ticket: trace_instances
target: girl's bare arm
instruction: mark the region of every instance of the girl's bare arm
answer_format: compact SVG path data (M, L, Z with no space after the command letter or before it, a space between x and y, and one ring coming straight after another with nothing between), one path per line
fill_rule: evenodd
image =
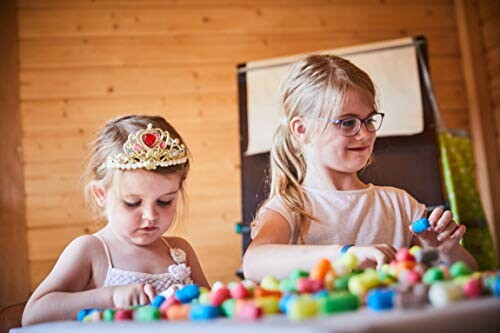
M38 287L34 292L28 301L22 317L22 325L28 325L45 321L67 320L74 319L79 310L90 307L113 307L113 288L103 288L87 290L93 276L92 265L92 256L95 252L96 246L101 246L98 240L89 235L76 238L65 249L59 258L53 269L46 278Z
M288 244L290 239L291 231L289 226L285 219L278 213L268 209L263 215L261 220L262 226L257 235L248 248L243 259L243 267L245 278L256 281L259 281L267 275L271 275L279 279L285 279L293 269L299 269L310 271L321 257L333 261L338 257L340 250L340 245L292 245Z

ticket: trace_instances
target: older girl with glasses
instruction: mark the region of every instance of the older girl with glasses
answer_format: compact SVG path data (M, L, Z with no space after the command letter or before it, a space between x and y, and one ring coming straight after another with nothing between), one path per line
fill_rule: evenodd
M258 210L251 232L253 240L245 254L243 264L245 276L250 279L258 280L270 274L283 279L294 269L310 270L321 257L333 261L346 252L354 253L362 267L380 266L393 260L397 249L414 245L439 249L441 261L450 263L462 259L472 268L476 268L475 259L458 243L465 231L465 227L454 222L451 212L437 208L429 215L430 231L414 235L410 227L412 222L426 216L425 206L403 190L397 188L363 183L356 174L370 162L377 131L381 126L385 114L378 112L374 85L366 73L345 59L331 55L310 55L294 64L285 83L282 96L283 120L275 134L271 157L271 189L269 197Z

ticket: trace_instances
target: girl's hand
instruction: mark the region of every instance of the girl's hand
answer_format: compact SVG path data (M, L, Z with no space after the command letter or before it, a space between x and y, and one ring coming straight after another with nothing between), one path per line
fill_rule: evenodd
M373 267L378 269L384 264L389 262L395 259L396 249L388 244L376 244L372 246L353 246L348 249L348 252L352 253L357 257L359 262L358 265L362 268Z
M453 215L451 211L438 207L439 208L434 209L428 219L429 219L430 228L425 231L420 233L414 233L410 225L411 232L418 237L423 246L427 247L436 248L442 253L447 254L451 252L458 245L460 240L466 231L466 227L463 225L458 225L453 219Z
M142 305L146 305L153 301L154 297L156 296L156 292L154 288L151 284L144 284L136 283L123 286L114 287L113 294L113 303L115 308L123 308L129 306Z

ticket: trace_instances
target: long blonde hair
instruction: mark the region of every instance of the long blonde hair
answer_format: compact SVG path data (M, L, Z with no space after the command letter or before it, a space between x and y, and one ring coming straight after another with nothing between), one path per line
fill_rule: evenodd
M159 128L170 133L171 136L178 139L180 144L184 145L189 156L189 151L183 139L173 126L160 116L133 115L129 115L110 120L104 126L98 135L97 139L91 143L90 150L86 162L86 167L80 181L84 184L84 195L86 204L92 215L97 221L102 223L104 218L104 210L97 202L95 197L92 192L92 185L97 184L108 190L112 186L114 179L125 171L117 169L110 169L101 167L109 156L114 156L122 152L123 146L130 134L146 128L150 122L154 128ZM189 160L182 164L165 167L159 167L151 172L162 174L171 174L176 173L181 176L180 183L180 192L184 208L186 201L186 194L184 186L184 182L187 177L190 165Z
M314 119L334 119L341 113L348 87L358 89L376 109L376 94L374 85L368 74L347 60L333 55L309 55L293 64L287 78L284 82L282 90L283 121L274 134L273 145L270 155L270 171L271 177L270 194L268 200L262 204L256 216L256 223L261 217L263 208L268 201L276 196L280 196L286 208L297 216L299 220L298 242L304 243L304 236L309 229L310 221L316 219L306 211L304 194L301 186L307 171L307 166L301 151L301 145L291 132L290 121L296 116ZM329 124L328 122L316 122L316 125L306 126L306 135L310 137L323 134L326 130Z

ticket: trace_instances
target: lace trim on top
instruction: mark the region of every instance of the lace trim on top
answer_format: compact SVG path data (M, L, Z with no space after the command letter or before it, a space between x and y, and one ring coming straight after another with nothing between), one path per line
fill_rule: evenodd
M185 264L186 258L185 252L179 248L172 248L164 238L161 238L170 250L170 254L176 263L169 266L167 272L154 274L150 273L131 271L121 269L113 267L111 260L111 256L107 245L103 238L96 234L93 235L100 240L104 246L108 262L108 268L103 287L110 286L117 286L135 283L147 283L153 285L157 293L160 293L172 286L177 285L181 285L192 284L193 282L190 276L191 274L191 269Z

